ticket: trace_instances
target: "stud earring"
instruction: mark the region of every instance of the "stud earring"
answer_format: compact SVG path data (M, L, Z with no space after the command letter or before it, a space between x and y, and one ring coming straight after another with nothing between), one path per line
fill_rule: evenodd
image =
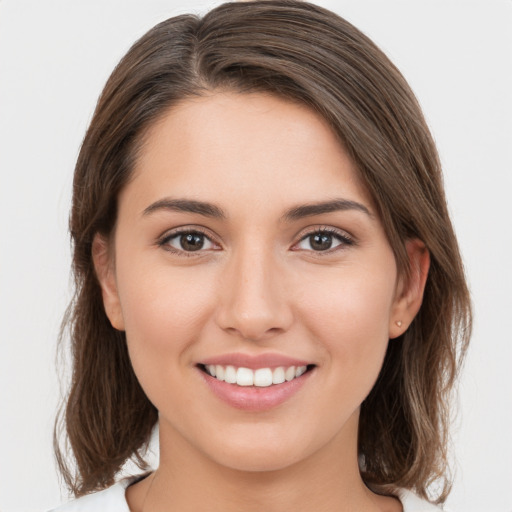
M402 326L402 322L403 321L399 320L395 322L398 327L401 327Z

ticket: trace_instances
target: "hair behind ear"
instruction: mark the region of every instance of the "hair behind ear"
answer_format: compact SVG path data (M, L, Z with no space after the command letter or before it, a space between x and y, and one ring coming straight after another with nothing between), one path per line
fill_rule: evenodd
M147 468L143 456L149 442L152 430L158 419L157 410L149 401L141 388L133 371L127 349L124 333L113 328L103 308L100 287L92 266L79 288L64 320L71 325L71 348L73 363L73 378L65 409L61 410L57 419L54 432L54 445L57 463L67 485L77 497L113 485L115 476L127 460L132 458L141 469ZM64 447L60 447L59 440L63 420L69 443ZM68 449L73 452L74 464L68 461Z

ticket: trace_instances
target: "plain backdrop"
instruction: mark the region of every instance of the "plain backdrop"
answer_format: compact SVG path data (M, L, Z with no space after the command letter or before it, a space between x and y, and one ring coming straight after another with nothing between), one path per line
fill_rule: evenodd
M0 0L0 511L44 511L66 498L59 486L52 451L52 427L60 393L55 363L56 345L60 321L71 293L69 273L70 255L67 222L74 162L97 98L111 70L133 41L156 23L180 12L202 13L219 2L172 0ZM475 317L474 337L461 383L459 414L454 425L455 484L446 509L457 512L512 512L512 151L512 0L334 0L316 2L341 14L374 39L400 68L419 98L438 145L444 167L447 196L464 257L474 301Z

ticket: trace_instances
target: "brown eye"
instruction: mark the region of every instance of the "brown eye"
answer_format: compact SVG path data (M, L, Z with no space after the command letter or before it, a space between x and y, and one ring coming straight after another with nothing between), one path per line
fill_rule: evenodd
M196 251L202 249L204 245L204 235L197 233L187 233L189 234L184 234L179 237L179 241L182 249L186 251Z
M297 245L295 250L303 250L319 252L325 252L330 250L347 246L353 245L354 241L348 236L342 232L327 230L320 230L308 234L302 238Z
M179 232L176 232L164 238L159 244L160 245L170 251L178 253L182 252L185 253L197 252L203 250L210 250L218 248L210 239L208 236L198 231L183 231Z
M313 250L318 251L322 251L330 249L333 243L333 236L329 234L317 233L310 236L310 245Z

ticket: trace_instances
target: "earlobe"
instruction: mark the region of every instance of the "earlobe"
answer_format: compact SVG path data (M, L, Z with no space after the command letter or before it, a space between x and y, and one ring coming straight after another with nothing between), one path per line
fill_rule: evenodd
M105 312L113 327L118 330L124 331L124 322L118 292L111 252L108 240L104 237L97 233L94 238L92 246L92 256L96 275L102 291L102 295Z
M396 338L405 332L418 312L422 304L425 287L430 265L430 254L424 243L418 239L411 239L406 242L406 247L408 255L410 268L409 276L400 282L398 288L390 319L389 332L389 338Z

